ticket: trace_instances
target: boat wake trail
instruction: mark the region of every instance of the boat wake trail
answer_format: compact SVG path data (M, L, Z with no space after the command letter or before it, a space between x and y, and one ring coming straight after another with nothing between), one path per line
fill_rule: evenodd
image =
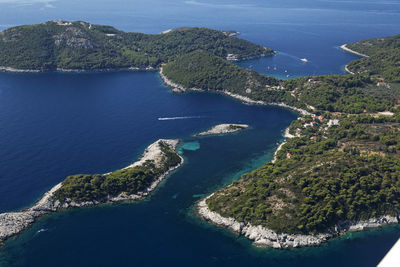
M305 58L301 58L297 56L293 55L283 52L279 52L279 54L289 57L293 59L302 61L303 62L309 62L309 60Z
M203 118L203 116L183 116L179 117L159 117L158 119L159 121L174 120L179 120L190 119L194 119Z

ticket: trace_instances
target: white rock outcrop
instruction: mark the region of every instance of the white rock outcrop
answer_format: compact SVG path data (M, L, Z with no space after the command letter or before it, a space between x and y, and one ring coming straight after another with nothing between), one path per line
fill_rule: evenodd
M198 134L195 135L198 136L204 136L220 134L224 134L237 132L248 128L249 126L250 125L242 124L219 124L204 132L202 132Z
M164 84L165 85L172 88L172 91L176 93L180 93L188 91L204 91L203 89L197 88L186 88L183 86L179 84L173 82L163 73L163 69L161 66L159 73L160 76Z
M372 218L366 221L354 222L347 221L341 222L333 229L331 229L324 233L313 235L289 234L279 234L270 229L267 228L260 225L253 225L249 223L245 223L239 222L233 218L226 218L217 213L210 210L206 202L213 194L200 201L197 205L197 212L199 216L215 225L227 228L234 232L244 236L254 241L254 245L258 246L275 248L279 249L288 248L294 248L319 245L327 241L331 238L336 237L343 233L350 231L361 231L367 229L379 227L383 225L398 223L398 219L393 216L381 216L377 218Z
M278 106L290 109L295 111L303 115L311 115L311 113L306 110L288 105L284 103L273 103L275 102L267 103L266 102L259 100L252 100L251 98L241 95L232 93L228 91L222 91L221 93L237 99L243 102L244 103L254 105L263 105ZM161 66L159 73L160 76L163 82L166 86L171 87L173 92L179 93L189 91L217 91L215 90L210 89L192 88L186 88L182 85L173 82L163 73L163 69Z

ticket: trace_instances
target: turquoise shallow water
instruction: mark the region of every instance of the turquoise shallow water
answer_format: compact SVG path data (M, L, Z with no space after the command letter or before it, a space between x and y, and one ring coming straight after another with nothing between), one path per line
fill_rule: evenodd
M155 72L115 72L108 73L66 74L56 73L34 74L0 74L0 212L18 210L31 204L47 190L70 174L83 173L103 173L127 166L141 154L145 147L159 138L182 138L183 142L180 150L185 158L185 164L165 180L149 199L141 202L110 205L93 208L67 211L43 218L19 236L8 241L0 250L0 266L199 266L374 266L400 236L400 228L395 226L348 235L319 247L284 251L254 248L248 240L198 220L193 211L196 201L271 159L284 130L297 115L281 108L247 106L222 95L193 93L178 95L168 92ZM400 22L398 1L335 1L295 0L273 1L250 0L184 1L179 0L115 1L99 0L17 1L0 1L0 29L21 24L39 23L50 19L84 20L94 23L113 25L123 30L156 33L171 28L185 26L203 26L241 31L241 37L277 50L279 55L238 63L256 71L283 78L344 72L344 65L357 57L337 49L341 44L367 38L397 34ZM217 123L247 123L251 129L232 135L195 138L191 135L205 130ZM304 64L300 58L307 58L309 62Z
M195 151L199 149L200 149L200 143L197 141L188 141L190 142L185 142L181 144L179 151L179 152L183 154L183 150Z

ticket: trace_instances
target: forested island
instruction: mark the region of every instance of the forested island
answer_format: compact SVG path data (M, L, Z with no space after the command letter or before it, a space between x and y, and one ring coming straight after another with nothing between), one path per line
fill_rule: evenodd
M81 174L70 176L47 192L34 206L18 212L0 213L0 244L7 239L17 234L27 228L39 218L47 214L74 207L84 207L124 201L133 201L142 199L149 195L166 176L172 171L182 165L184 161L182 157L175 152L179 140L161 139L147 147L141 158L126 168L103 174Z
M272 50L232 36L233 32L216 31L204 28L182 28L155 35L123 32L108 26L93 25L85 22L52 21L43 24L11 28L0 33L0 67L10 71L94 70L160 68L160 74L165 83L177 92L189 90L221 92L251 104L283 106L300 112L302 116L291 124L287 132L288 139L277 151L275 160L243 176L231 185L216 192L198 203L198 215L216 224L227 227L254 240L255 244L280 248L316 245L350 230L358 230L398 222L400 207L400 75L399 36L363 41L346 45L349 49L369 56L348 64L348 69L354 74L344 75L329 75L282 80L239 67L230 61L272 54ZM22 212L0 214L0 241L22 230L43 214L65 208L141 198L169 171L182 163L183 159L173 151L176 145L161 140L154 145L162 160L141 160L139 165L105 174L71 176L51 190L37 205Z
M238 60L274 54L273 50L264 47L239 38L234 37L233 31L221 31L204 28L181 28L168 31L162 34L149 34L125 32L116 29L110 26L96 25L85 22L50 21L42 24L13 27L0 33L0 70L13 71L78 71L128 69L152 69L160 67L162 63L166 63L176 58L177 56L201 49L219 57L234 60Z

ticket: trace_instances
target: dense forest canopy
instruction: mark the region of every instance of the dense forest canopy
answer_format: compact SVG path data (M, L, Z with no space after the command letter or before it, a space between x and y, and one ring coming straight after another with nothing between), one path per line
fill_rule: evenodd
M400 82L400 35L390 37L384 38L376 38L357 42L347 45L350 49L370 56L360 60L352 62L347 66L351 72L364 73L380 77L384 82Z
M305 116L293 122L289 129L294 138L289 139L276 156L277 160L242 176L240 180L227 187L216 192L207 202L210 209L226 217L232 217L241 222L264 226L280 233L297 233L306 234L323 232L344 221L359 221L383 215L396 215L400 210L400 111L398 106L400 98L400 86L394 82L400 78L400 74L390 71L392 76L388 76L388 70L396 70L400 61L400 54L390 52L398 45L396 36L386 42L377 41L377 47L359 51L371 55L371 51L381 50L371 57L355 61L352 65L368 63L369 70L351 75L330 75L283 80L264 76L250 70L244 69L204 51L198 51L183 55L163 67L163 73L174 82L187 87L230 92L268 103L273 102L282 102L289 105L306 109L316 116ZM392 83L379 84L384 76Z
M365 40L360 41L349 44L346 46L349 48L360 53L371 56L371 55L375 54L379 51L386 51L391 49L398 48L400 47L400 33L399 35L382 38L376 38Z
M136 194L145 190L157 179L171 168L176 166L181 163L181 159L174 150L173 150L166 144L162 142L159 142L159 146L163 153L163 158L159 167L152 161L146 161L143 165L114 171L108 174L81 174L69 176L62 182L61 188L56 191L55 194L56 199L63 203L68 199L76 202L95 201L101 202L105 200L109 197L114 197L122 193L129 195Z
M16 27L8 29L0 33L0 66L21 69L48 70L54 70L58 68L90 70L97 69L159 67L161 63L167 62L179 55L200 49L205 50L219 57L225 58L230 54L234 55L237 60L241 59L272 54L272 50L239 38L234 37L230 32L225 32L203 28L182 28L170 31L164 34L125 33L110 26L95 25L84 22L51 21L43 24Z
M260 100L266 103L283 103L300 108L307 109L312 112L316 110L357 114L368 112L378 112L392 109L396 103L396 97L400 96L394 92L390 94L382 92L382 88L377 87L376 81L366 74L348 75L329 75L314 77L308 77L286 80L281 80L263 75L251 70L240 67L205 51L198 50L178 57L173 61L166 64L163 68L163 72L170 80L187 88L196 88L208 90L226 91L248 97L254 100Z
M340 125L328 127L328 121L307 129L302 126L313 119L306 117L296 121L291 126L293 133L297 132L299 137L290 139L277 154L277 162L269 163L254 171L244 175L242 179L221 190L208 200L209 208L227 217L232 217L240 221L264 226L281 233L300 233L304 234L323 232L346 220L354 221L365 220L382 215L396 215L400 208L400 132L395 128L399 126L400 117L375 119L367 116L363 118L358 116L350 118L340 117ZM372 128L368 122L376 121Z
M281 81L273 77L269 77L261 75L254 71L245 69L238 66L205 51L200 50L180 56L174 61L163 66L163 72L169 79L182 85L187 88L198 88L207 90L228 91L232 93L248 96L255 100L261 100L269 102L279 102L285 97L286 93L282 90L274 90L280 86Z

